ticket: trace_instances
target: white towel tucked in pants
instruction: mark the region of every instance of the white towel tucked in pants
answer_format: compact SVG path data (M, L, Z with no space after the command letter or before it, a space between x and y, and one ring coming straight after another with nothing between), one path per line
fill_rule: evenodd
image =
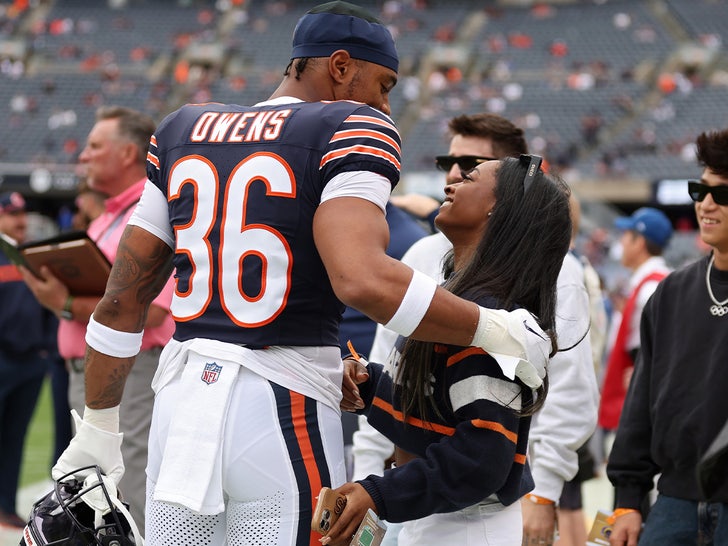
M163 357L164 367L160 364L160 369L153 385L156 392L181 371L182 392L171 424L158 480L154 493L154 500L179 504L201 514L216 514L225 511L222 484L222 466L223 434L231 392L241 364L251 351L243 347L200 339L187 346L186 359L183 354L168 360Z

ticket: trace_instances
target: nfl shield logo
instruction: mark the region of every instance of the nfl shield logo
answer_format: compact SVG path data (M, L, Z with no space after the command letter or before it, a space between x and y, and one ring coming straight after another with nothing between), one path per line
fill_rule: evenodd
M218 380L222 367L213 362L214 363L206 363L206 364L201 377L201 380L209 385L210 384L214 383Z

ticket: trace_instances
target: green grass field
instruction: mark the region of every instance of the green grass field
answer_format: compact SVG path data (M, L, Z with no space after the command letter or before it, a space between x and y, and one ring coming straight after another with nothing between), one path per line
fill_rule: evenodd
M50 379L46 377L26 438L21 470L20 487L24 487L45 480L49 478L54 438L53 409L51 397Z

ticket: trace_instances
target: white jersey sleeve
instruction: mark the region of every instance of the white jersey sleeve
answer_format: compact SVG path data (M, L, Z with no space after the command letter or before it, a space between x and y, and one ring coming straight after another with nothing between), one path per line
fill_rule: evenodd
M140 200L128 222L129 225L135 225L151 233L163 241L171 248L175 248L174 234L169 221L169 216L167 199L159 188L147 180Z

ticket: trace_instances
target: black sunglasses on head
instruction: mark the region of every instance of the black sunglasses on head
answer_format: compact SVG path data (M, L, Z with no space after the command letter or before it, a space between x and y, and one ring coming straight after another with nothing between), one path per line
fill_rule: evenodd
M435 158L436 167L440 170L448 173L456 163L459 166L461 170L468 172L484 162L494 160L498 158L490 157L466 155L460 156L442 155Z
M698 202L702 202L708 194L712 195L713 200L717 205L726 206L728 205L728 186L723 185L713 186L701 183L698 181L692 180L688 182L688 192L692 200Z
M537 173L541 166L543 160L541 156L533 154L520 154L519 160L523 164L528 164L526 175L523 182L524 196L533 182Z

